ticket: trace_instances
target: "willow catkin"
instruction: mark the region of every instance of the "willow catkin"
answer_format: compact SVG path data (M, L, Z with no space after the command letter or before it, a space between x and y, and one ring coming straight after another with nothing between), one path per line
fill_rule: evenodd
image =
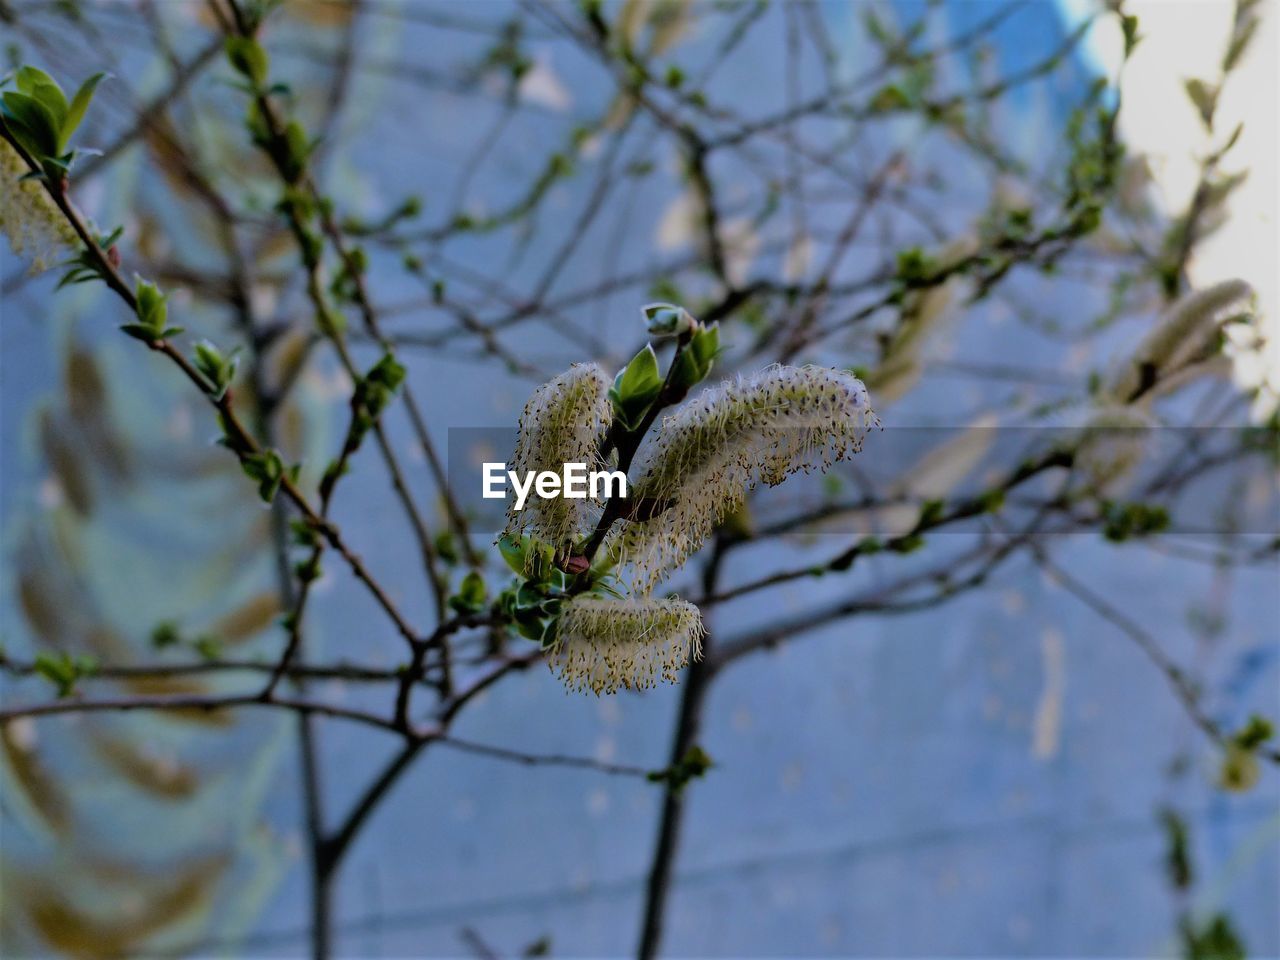
M547 661L569 690L611 694L621 689L643 689L655 686L660 681L675 682L679 671L692 659L700 658L704 630L697 606L676 598L663 599L635 598L620 600L580 595L563 605L555 637L547 650Z
M567 371L536 390L525 406L519 420L519 434L510 469L518 473L550 471L560 474L567 463L599 464L599 441L612 419L612 406L608 397L609 381L599 366L593 363L574 365ZM530 497L520 511L513 504L508 508L506 534L512 535L529 534L559 549L569 542L578 539L593 523L600 506L589 499Z
M703 392L663 422L654 446L632 488L632 497L660 506L651 520L629 520L608 539L606 550L628 568L633 591L646 594L664 574L684 563L702 544L719 522L742 506L749 491L760 481L773 486L798 470L827 466L860 449L868 428L877 423L862 382L851 374L831 368L774 366L747 378L728 381Z
M3 185L3 192L0 196L0 228L6 235L15 254L30 259L32 273L42 272L78 248L78 239L73 229L40 182L34 179L22 180L30 171L22 158L9 142L0 137L0 181Z
M1237 279L1223 282L1185 296L1174 303L1133 352L1111 375L1104 386L1105 397L1116 403L1128 403L1161 380L1209 353L1225 319L1237 308L1244 307L1254 292L1246 282Z

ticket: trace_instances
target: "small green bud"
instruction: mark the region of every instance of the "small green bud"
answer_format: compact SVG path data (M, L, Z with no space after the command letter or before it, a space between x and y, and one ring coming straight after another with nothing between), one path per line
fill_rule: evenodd
M278 452L272 449L260 452L243 455L241 462L242 469L246 475L257 482L260 497L269 504L274 498L286 476L296 475L296 467L287 470Z
M942 500L928 500L922 505L920 516L917 522L917 528L924 529L936 525L944 514L945 504Z
M290 183L298 182L305 171L307 162L314 145L309 141L305 129L296 121L289 121L283 134L284 148L279 160L282 175Z
M266 82L269 69L269 60L265 49L255 40L249 37L234 36L226 38L224 48L228 61L235 70L248 79L255 88L261 88Z
M294 573L299 582L304 584L312 582L318 579L321 573L321 568L319 556L314 556L298 562L294 566Z
M163 621L154 628L150 638L152 646L158 649L162 649L179 644L181 638L178 626L172 621Z
M1270 721L1257 714L1252 714L1243 728L1233 735L1232 740L1235 744L1246 750L1254 750L1270 740L1274 734L1274 728Z
M229 356L224 356L215 345L205 339L195 344L195 366L209 382L213 389L214 399L222 399L234 378L238 362L235 351Z
M646 345L616 377L608 393L617 420L627 430L636 430L661 391L663 384L656 355L651 345Z
M1127 60L1142 37L1138 33L1139 20L1135 15L1124 14L1120 17L1124 43L1124 56Z
M217 661L221 656L223 651L221 641L215 637L207 635L202 635L194 640L193 647L199 656L206 661Z
M692 330L695 324L694 318L682 307L669 303L658 302L648 304L641 308L646 324L646 328L649 334L657 337L680 336Z
M97 669L97 662L93 658L85 656L74 657L64 652L54 654L38 653L33 664L35 672L55 686L57 698L64 698L74 694L77 681L83 677L91 676Z
M163 326L167 311L165 303L166 299L160 292L156 285L138 277L136 282L137 314L141 322L150 326L159 327Z
M678 793L693 779L702 777L715 765L709 755L697 744L691 746L678 761L663 769L649 772L646 777L650 782L663 783L673 792Z
M898 537L890 541L887 546L891 550L896 553L905 555L916 551L923 547L925 542L923 536L916 534L910 534Z
M457 564L460 558L452 532L448 530L443 530L434 538L434 547L439 558L445 563L450 565Z
M1255 786L1260 777L1260 764L1254 752L1233 743L1228 745L1224 753L1219 774L1219 785L1225 790L1233 792L1247 792Z
M135 291L137 322L122 325L121 328L125 333L150 345L155 345L166 338L181 332L181 327L166 327L167 315L167 297L162 294L156 285L136 276Z
M714 365L714 359L721 353L718 324L713 323L709 326L697 325L686 347L678 354L672 374L672 382L678 388L686 391L706 378Z
M462 580L457 593L448 599L449 605L452 609L461 614L473 614L481 612L485 609L487 600L487 588L483 577L477 572L471 571Z
M320 541L319 532L305 518L293 518L289 523L292 543L297 546L308 547L315 547Z
M527 556L525 539L504 534L498 541L498 546L500 554L509 567L518 575L523 576L526 572L526 560Z
M997 488L988 491L980 495L978 499L979 505L984 513L994 514L1000 512L1004 505L1005 501L1005 492L1001 489Z

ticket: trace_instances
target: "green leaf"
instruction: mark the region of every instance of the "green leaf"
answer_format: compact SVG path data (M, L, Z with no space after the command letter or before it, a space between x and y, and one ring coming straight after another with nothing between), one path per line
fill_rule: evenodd
M1170 882L1177 890L1189 889L1194 878L1194 872L1189 851L1189 835L1185 820L1175 811L1165 807L1160 812L1160 817L1167 839L1166 868Z
M1182 956L1188 960L1245 960L1248 952L1226 915L1219 913L1204 921L1198 923L1185 916L1181 925L1183 941Z
M912 285L920 284L929 280L937 269L937 265L930 256L919 247L912 247L898 252L896 260L896 279L903 284Z
M6 110L21 126L16 132L22 145L41 160L58 154L58 124L48 107L30 95L15 91L5 91L2 98Z
M457 593L449 599L449 606L460 614L472 614L481 612L485 609L487 601L487 588L483 577L477 571L471 571L462 580Z
M177 645L182 638L177 624L172 621L163 621L154 628L150 637L153 648L162 649Z
M525 582L517 589L515 596L515 607L517 611L540 610L545 597L544 593L536 584Z
M893 42L894 37L877 15L873 8L867 8L863 15L863 25L873 40L882 45L887 45Z
M296 121L290 121L287 125L284 132L284 139L286 150L282 165L285 177L291 182L298 180L304 171L313 146L308 139L305 129Z
M512 623L518 634L527 639L537 642L542 642L545 631L545 627L540 617L524 615L518 613Z
M158 339L156 332L151 326L139 323L127 323L121 325L119 329L132 337L148 344L154 344ZM70 282L82 282L78 280Z
M257 482L260 497L268 504L273 500L286 474L284 464L277 451L270 449L259 453L247 454L241 458L241 466L246 475Z
M1121 21L1124 43L1124 57L1127 59L1141 39L1138 30L1139 23L1137 17L1133 15L1121 15Z
M293 569L296 577L301 584L313 582L321 576L321 566L319 553L313 555L295 564Z
M714 361L721 352L718 323L707 326L696 329L687 347L678 355L672 375L672 381L679 388L687 390L706 378L714 365Z
M303 518L290 519L291 543L297 546L308 547L314 547L320 544L320 534L310 522Z
M257 88L261 88L266 81L269 69L269 60L266 51L256 40L247 37L233 36L226 39L224 47L228 60L235 69L249 80Z
M523 576L525 572L526 557L525 540L508 535L504 535L498 542L499 551L503 559L512 570L518 575Z
M1107 501L1102 504L1102 533L1107 540L1117 543L1162 532L1168 528L1170 519L1167 509L1158 505L1148 505L1140 502L1120 503Z
M663 769L649 772L646 777L650 782L666 784L669 790L675 793L681 792L691 779L703 777L714 764L709 755L697 744L691 746L678 761Z
M661 391L663 384L656 355L651 345L647 344L616 377L609 393L616 417L627 430L635 430Z
M911 100L905 91L899 86L891 84L883 87L872 97L867 106L868 110L873 113L884 113L905 110L911 107Z
M366 380L378 383L389 391L396 391L404 381L406 374L406 370L391 353L385 353L366 376Z
M157 328L163 326L163 318L167 311L165 307L165 297L161 293L157 285L138 277L135 286L135 295L138 303L137 313L141 321Z
M193 648L204 660L212 662L218 660L223 653L221 641L212 636L204 635L194 639Z
M67 110L65 119L62 124L59 152L64 152L71 138L82 122L99 84L108 74L100 72L93 75L83 82L75 94Z
M68 110L68 105L65 95L59 86L53 81L39 82L30 90L30 95L48 109L58 129L61 130L65 121Z
M434 537L434 546L439 559L450 566L456 564L461 560L452 531L443 530Z
M1274 734L1274 728L1270 721L1258 714L1252 714L1243 728L1233 735L1232 741L1241 748L1247 750L1255 750L1271 739Z
M1223 71L1229 73L1236 67L1252 40L1260 21L1257 17L1250 17L1237 25L1226 53L1223 60Z
M213 387L215 399L221 399L233 381L237 367L238 360L234 352L229 356L224 356L218 348L207 339L195 343L195 366Z
M59 698L64 698L74 693L77 681L83 677L91 676L97 669L97 662L91 657L82 656L74 658L64 652L56 654L38 654L33 664L34 671L54 685Z
M1247 792L1255 786L1260 778L1260 766L1259 761L1253 750L1247 749L1236 743L1229 743L1224 752L1219 773L1219 784L1222 789L1232 792Z
M545 935L527 945L523 951L522 956L526 958L548 957L551 956L552 944L551 936Z
M42 84L48 84L57 86L56 81L47 73L33 66L22 66L16 73L14 79L19 91L28 94L34 94L36 87Z
M1207 129L1212 127L1213 117L1216 107L1218 92L1216 88L1199 79L1192 78L1184 81L1184 87L1189 98L1196 108L1202 122Z

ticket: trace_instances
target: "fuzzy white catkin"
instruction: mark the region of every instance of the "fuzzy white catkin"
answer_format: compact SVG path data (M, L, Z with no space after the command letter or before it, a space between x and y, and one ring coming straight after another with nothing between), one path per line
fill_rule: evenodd
M580 596L566 603L562 609L555 638L547 650L548 663L570 691L612 694L621 689L644 689L655 686L659 681L676 682L679 670L692 659L700 659L704 631L699 610L694 604L676 598L619 600Z
M510 469L518 473L550 471L560 474L566 463L585 463L590 470L599 464L599 442L612 417L612 407L608 397L609 381L600 367L593 363L577 365L536 390L524 408L519 421L519 434ZM589 499L549 498L530 496L521 510L515 511L513 499L508 511L506 532L511 535L529 534L559 549L584 534L598 517L599 505Z
M1226 281L1187 295L1174 304L1142 341L1134 352L1112 375L1105 386L1105 396L1118 403L1129 403L1144 384L1144 377L1154 376L1158 379L1175 373L1189 363L1201 358L1210 349L1223 321L1234 309L1244 307L1253 295L1252 289L1244 280Z
M749 491L760 481L774 486L789 474L819 465L823 469L859 449L868 430L877 423L862 382L847 372L815 366L774 366L749 377L727 381L700 394L663 422L655 444L631 490L631 496L668 505L651 520L625 522L605 547L626 566L633 591L646 595L664 574L686 562L722 520L742 506Z
M4 190L0 196L0 229L6 234L15 255L30 257L32 274L44 271L66 255L74 252L78 244L78 237L40 182L20 179L30 172L22 158L5 139L0 138L0 181Z

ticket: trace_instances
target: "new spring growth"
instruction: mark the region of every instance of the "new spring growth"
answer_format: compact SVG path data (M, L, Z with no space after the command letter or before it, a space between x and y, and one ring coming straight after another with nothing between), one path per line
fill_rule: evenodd
M621 689L645 689L655 686L660 679L672 683L689 660L700 658L704 630L697 606L677 598L616 600L583 595L563 604L554 637L547 649L547 660L569 690L611 694Z
M518 494L501 544L504 558L523 580L506 593L518 632L545 645L549 664L570 689L606 693L652 686L660 680L675 681L679 670L700 653L703 629L698 608L682 600L648 598L652 585L696 551L719 522L739 508L755 483L777 484L797 470L827 465L857 450L874 419L863 383L844 371L815 367L776 367L708 389L662 423L629 493L636 505L619 510L612 493L607 508L592 498L599 490L573 498L561 489L559 469L599 462L601 448L611 445L629 460L661 405L677 403L707 375L720 351L718 327L699 324L680 307L654 303L643 310L650 335L679 337L675 359L665 378L651 345L639 352L609 385L596 365L577 366L537 391L524 409L510 476ZM538 474L547 482L538 497L561 496L525 502ZM578 556L573 550L591 526L597 528ZM613 588L629 580L632 597L622 598ZM611 572L620 562L631 567L621 578ZM490 470L486 464L487 486L501 479ZM604 537L603 550L591 564L599 537Z
M511 474L523 477L533 477L545 473L560 474L566 464L599 465L599 439L613 417L608 395L609 380L597 364L579 364L536 390L520 415L518 440L511 464ZM509 507L505 534L514 537L527 533L558 549L578 539L594 524L599 512L598 501L591 498L540 497L526 504L522 501Z
M70 149L70 140L83 120L103 73L87 79L69 100L53 77L36 68L25 65L12 76L16 89L5 90L0 98L0 115L6 135L16 141L41 169L34 174L20 153L4 138L0 138L0 178L3 182L4 202L0 207L0 227L7 236L16 255L31 257L33 273L48 269L56 257L78 249L78 238L47 192L40 178L61 185L75 159L76 151Z
M667 504L666 510L650 520L628 520L606 543L611 557L632 567L632 586L638 593L648 593L656 582L695 553L719 522L743 506L748 492L760 481L773 486L792 473L819 465L824 468L859 449L869 428L877 423L862 382L844 371L812 366L796 367L778 366L710 388L663 422L654 446L633 484L633 499Z

